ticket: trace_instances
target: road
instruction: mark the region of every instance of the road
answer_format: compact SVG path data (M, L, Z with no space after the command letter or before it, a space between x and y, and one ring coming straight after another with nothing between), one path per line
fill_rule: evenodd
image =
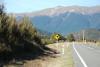
M100 67L100 49L97 48L96 50L96 48L84 45L80 45L76 44L73 43L72 47L73 49L72 50L73 54L72 52L73 56L75 67Z

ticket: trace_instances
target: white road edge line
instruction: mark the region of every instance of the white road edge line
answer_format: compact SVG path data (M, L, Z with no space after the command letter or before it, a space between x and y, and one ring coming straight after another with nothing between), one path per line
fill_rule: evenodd
M81 63L82 63L84 67L88 67L84 60L83 59L80 55L78 51L76 49L74 45L74 44L73 42L73 47L76 53L81 61Z

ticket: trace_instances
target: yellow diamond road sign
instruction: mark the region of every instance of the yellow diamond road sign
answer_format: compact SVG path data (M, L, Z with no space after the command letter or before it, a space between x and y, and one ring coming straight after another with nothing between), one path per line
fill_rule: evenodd
M56 36L55 34L55 38L57 41L60 37L61 36L57 34Z

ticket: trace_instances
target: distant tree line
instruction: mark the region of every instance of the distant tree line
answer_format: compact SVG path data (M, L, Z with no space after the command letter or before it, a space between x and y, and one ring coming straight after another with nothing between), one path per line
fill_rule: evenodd
M70 42L75 41L75 38L73 34L69 34L69 36L68 34L66 40Z

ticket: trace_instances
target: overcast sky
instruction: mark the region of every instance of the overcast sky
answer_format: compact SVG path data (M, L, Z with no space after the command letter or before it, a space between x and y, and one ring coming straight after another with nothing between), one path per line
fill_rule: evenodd
M29 12L41 10L46 8L50 8L58 6L70 6L74 5L85 6L95 6L100 5L100 0L3 0L1 1L5 1L4 2L6 6L6 11L12 13L10 12L16 13Z

